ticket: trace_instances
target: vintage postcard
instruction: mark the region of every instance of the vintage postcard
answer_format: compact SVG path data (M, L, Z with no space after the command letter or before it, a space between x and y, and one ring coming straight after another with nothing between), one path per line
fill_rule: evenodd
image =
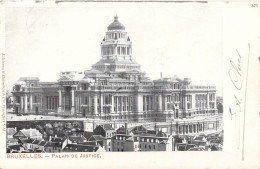
M1 98L1 141L0 168L157 168L260 168L259 125L260 44L260 6L259 2L158 1L113 2L65 1L16 1L1 3Z

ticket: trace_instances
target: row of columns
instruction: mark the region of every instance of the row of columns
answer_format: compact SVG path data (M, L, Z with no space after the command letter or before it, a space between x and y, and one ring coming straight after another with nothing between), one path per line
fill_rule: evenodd
M153 100L154 100L153 97L154 96L148 95L144 96L143 97L143 111L146 111L153 110L153 103L154 105Z
M133 102L134 104L133 97L131 96L115 96L115 100L116 104L115 103L116 111L117 112L122 112L131 111L134 109L131 109L131 105L133 108ZM128 106L128 110L127 108Z
M109 105L110 113L119 112L123 111L130 111L131 107L132 105L133 107L133 98L130 96L117 96L107 95L109 96L105 96L109 101L108 103ZM85 97L85 104L87 104L89 109L88 109L90 113L93 105L94 110L94 114L98 114L99 112L103 113L104 111L104 94L99 97L100 99L98 104L98 95L93 95L95 96L89 96ZM99 111L98 113L98 108L100 108ZM128 110L127 110L127 106L128 106ZM92 102L93 99L93 104Z
M203 131L204 131L204 125L202 124L190 124L186 125L179 125L178 128L178 134L184 134L197 133Z
M71 113L74 114L75 110L75 90L72 86L70 93L71 91ZM58 104L58 112L61 112L62 110L62 98L63 100L62 95L62 90L60 88L58 91L59 95L58 99L59 97Z
M130 47L123 47L117 46L119 47L106 46L108 47L104 46L101 48L101 52L102 56L105 55L131 55L132 53L132 48Z
M20 104L21 108L20 106L21 110L25 109L24 110L26 113L28 110L28 96L26 95L25 95L20 97L21 101L20 100L21 106ZM33 104L32 95L29 95L29 102L29 104L30 102L29 107L30 105L29 110L32 110L33 106ZM24 104L23 102L24 100Z
M95 96L85 96L84 99L85 99L84 104L87 105L87 113L89 113L93 111L95 115L96 115L101 112L102 114L105 110L107 113L109 108L110 112L109 110L110 113L118 112L122 112L133 111L134 101L133 97L131 96L117 96L109 95L107 96L101 95L99 98L98 95L93 95ZM108 99L109 100L106 104L110 105L105 107L104 106L104 98ZM100 99L99 101L97 100Z
M59 98L56 96L46 96L46 101L47 105L46 103L47 110L57 110L58 108L58 102Z

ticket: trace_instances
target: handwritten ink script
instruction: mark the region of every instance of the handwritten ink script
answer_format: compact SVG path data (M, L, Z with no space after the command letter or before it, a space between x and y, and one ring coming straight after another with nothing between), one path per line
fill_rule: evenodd
M229 76L229 78L232 84L234 89L233 96L233 102L235 106L229 108L229 111L231 116L231 120L235 120L235 131L237 146L238 150L240 147L240 129L242 128L242 160L244 160L244 139L245 131L246 105L247 84L248 72L250 53L250 43L248 46L248 50L245 55L242 56L239 51L240 50L236 50L237 54L237 56L235 60L230 60L230 67L231 67L228 72ZM242 126L240 125L241 117L242 117L243 121ZM243 115L241 115L242 111L243 111ZM242 63L246 63L244 64L242 66Z
M233 95L234 102L236 106L236 107L229 108L229 111L231 116L231 120L233 120L233 116L235 116L241 113L242 111L242 105L243 97L239 96L239 95L242 91L244 88L243 84L243 80L244 76L243 77L242 62L242 57L238 50L236 50L237 54L237 58L234 60L230 60L230 64L231 68L228 71L229 78L232 84L235 89L235 91ZM247 55L245 55L243 59L245 60L249 57L250 45L248 47L248 51ZM248 64L247 64L243 66L245 66L246 69L248 66Z

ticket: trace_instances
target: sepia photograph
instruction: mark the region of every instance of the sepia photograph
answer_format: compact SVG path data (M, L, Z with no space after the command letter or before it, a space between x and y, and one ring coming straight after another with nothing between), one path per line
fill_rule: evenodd
M127 152L168 151L222 151L224 142L223 115L223 63L222 24L221 10L217 7L204 3L198 4L162 4L163 10L152 4L148 6L133 4L121 4L112 5L96 4L90 7L60 8L43 7L39 8L5 8L6 81L6 153L51 153L84 152Z
M260 45L259 2L239 2L223 1L219 2L203 1L145 1L141 0L123 1L54 0L2 1L0 5L1 100L0 105L1 112L0 127L0 169L25 168L58 168L129 169L164 168L191 169L196 168L219 169L259 169L260 155L259 101L260 71L259 53Z

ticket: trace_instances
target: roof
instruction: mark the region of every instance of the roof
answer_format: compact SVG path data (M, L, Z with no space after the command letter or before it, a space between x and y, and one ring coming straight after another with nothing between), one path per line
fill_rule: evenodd
M45 146L49 143L46 141L42 141L38 144L41 146Z
M159 131L156 135L156 137L167 137L167 134L161 131Z
M19 138L19 139L22 144L31 143L35 140L33 139L29 139L23 138Z
M111 124L104 124L103 127L104 130L114 130L114 129Z
M95 139L97 141L101 141L106 140L106 138L100 135L93 135L92 137L91 136L89 140L92 140L92 138Z
M82 83L94 83L95 81L93 78L85 77L79 82Z
M39 144L40 142L41 141L34 139L36 140L33 140L32 144Z
M15 85L26 85L26 82L22 81L19 81L15 82Z
M20 76L19 81L39 81L39 78L37 77L21 77Z
M79 81L83 79L84 75L85 74L71 74L67 75L60 75L59 79L58 80L59 82L64 81Z
M126 128L123 126L119 128L116 130L116 133L121 134L126 134Z
M24 134L25 137L29 137L42 136L42 134L36 129L24 129L22 130L21 130L15 133L15 134L18 138L19 136L23 137Z
M16 132L17 131L13 128L7 128L6 131L6 135L14 135Z
M167 144L168 141L167 140L163 140L159 143L162 144Z
M93 132L84 131L83 136L84 134L84 137L88 140L93 134Z
M82 143L87 141L87 139L83 136L72 136L68 138L68 139L74 143Z
M65 139L62 137L52 137L51 140L51 142L63 142Z
M6 140L6 143L17 143L18 142L17 139L11 138L10 138Z
M114 18L114 22L109 25L107 29L110 30L125 30L125 26L121 23L118 21L118 17L116 15Z
M7 147L10 149L20 150L21 147L24 147L20 144L15 144L17 145L11 145Z
M86 141L88 142L80 143L82 145L94 145L92 146L96 145L96 142L95 141Z
M91 152L95 151L94 152L96 151L98 147L97 146L89 145L73 144L68 144L64 147L63 151L78 152Z
M130 137L125 140L128 141L133 142L134 140L134 138L132 137Z
M148 129L144 128L141 124L141 126L137 126L132 129L131 132L135 133L134 134L142 132L145 132L146 134L147 130Z
M198 140L202 141L204 137L202 136L198 136L194 138L194 140Z

